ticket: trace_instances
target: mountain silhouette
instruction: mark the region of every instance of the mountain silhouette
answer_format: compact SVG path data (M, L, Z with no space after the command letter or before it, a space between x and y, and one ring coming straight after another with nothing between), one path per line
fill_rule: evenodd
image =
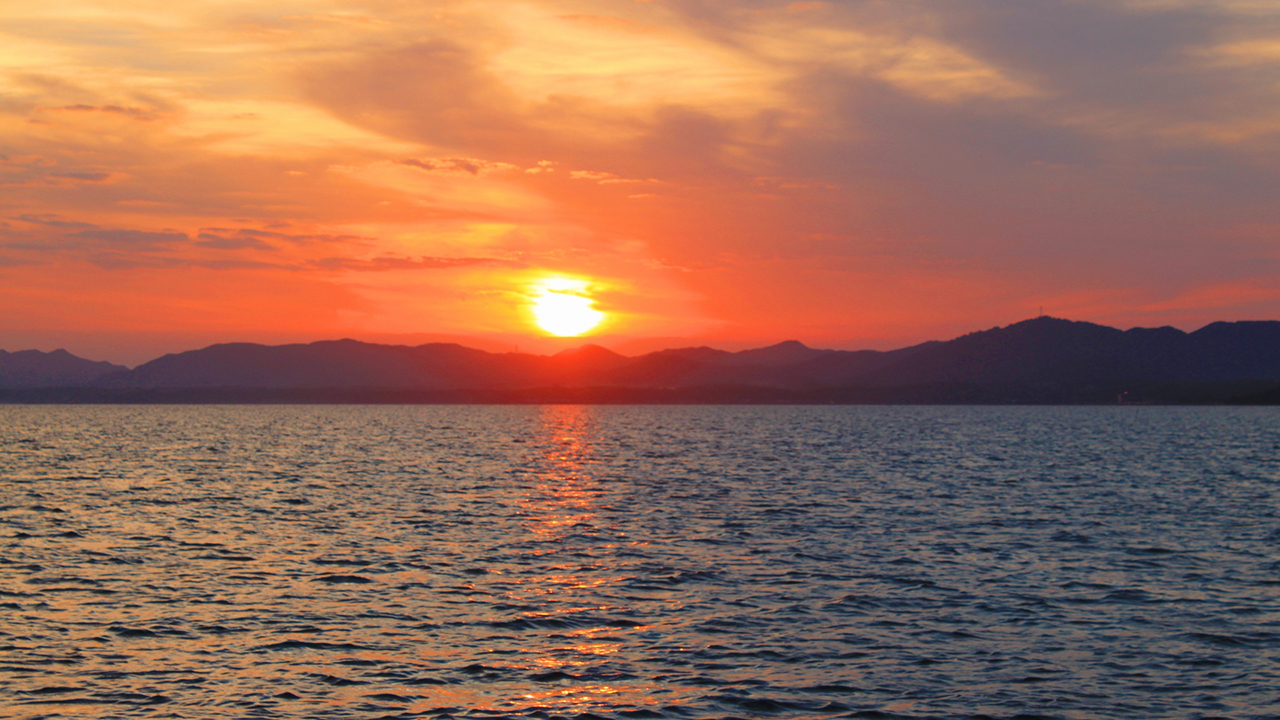
M92 387L77 396L92 401L159 399L213 401L222 396L240 401L529 402L1113 402L1118 398L1164 402L1225 401L1237 396L1263 396L1280 382L1280 322L1216 322L1189 334L1171 327L1121 330L1091 323L1043 317L892 351L814 350L795 340L735 353L703 347L669 349L631 358L591 344L547 356L518 353L491 353L454 344L437 343L415 346L369 344L351 339L275 346L233 342L164 356L133 369L82 360L62 351L47 354L30 351L0 354L1 387L35 390L63 387ZM70 395L30 395L27 400Z
M1087 383L1142 383L1280 379L1280 322L1216 323L1189 334L1171 327L1122 330L1089 323L1042 317L1005 327L969 334L948 342L936 343L859 379L865 384L895 387L928 383L998 383L1014 385L1077 385Z
M83 385L110 373L127 371L126 367L104 362L90 361L73 355L65 350L60 349L48 353L32 350L13 352L0 351L0 388L36 388L59 387Z

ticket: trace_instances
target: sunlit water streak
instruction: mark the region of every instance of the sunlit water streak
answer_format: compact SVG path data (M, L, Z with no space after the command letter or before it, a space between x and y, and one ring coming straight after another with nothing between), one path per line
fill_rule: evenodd
M481 717L678 718L837 717L1280 718L1280 416L1270 409L1183 408L585 407L67 407L0 406L0 707L2 717Z

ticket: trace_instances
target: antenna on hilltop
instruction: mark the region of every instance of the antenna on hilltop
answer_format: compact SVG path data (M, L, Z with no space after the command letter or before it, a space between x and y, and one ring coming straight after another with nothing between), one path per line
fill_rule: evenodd
M1044 317L1043 308L1043 306L1040 306L1039 309L1039 316L1037 317Z

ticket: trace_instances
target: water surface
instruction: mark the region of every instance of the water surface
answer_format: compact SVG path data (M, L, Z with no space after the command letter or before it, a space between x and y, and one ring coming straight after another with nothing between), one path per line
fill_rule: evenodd
M1280 417L1274 409L1184 408L413 406L0 406L0 717L365 718L765 718L1135 718L1280 718Z

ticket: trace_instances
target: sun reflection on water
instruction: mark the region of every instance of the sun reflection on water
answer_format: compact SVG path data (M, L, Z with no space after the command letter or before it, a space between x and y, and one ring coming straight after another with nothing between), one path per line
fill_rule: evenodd
M537 468L537 485L521 500L522 508L531 520L530 529L543 543L561 539L574 527L591 528L599 513L597 503L603 491L594 473L595 467L603 463L592 442L596 429L592 420L590 408L583 406L548 406L542 409L536 442L540 455L535 459Z
M581 600L610 597L610 588L630 577L615 554L620 544L605 515L609 491L602 479L612 459L602 449L594 408L583 406L547 406L540 409L529 444L536 449L531 459L532 475L517 502L528 533L525 555L543 571L509 578L508 601L539 604L540 610L525 610L524 617L537 622L564 623L564 627L543 637L547 644L526 656L524 668L542 678L556 677L555 685L520 694L525 701L559 711L585 711L625 702L643 706L655 703L664 690L652 681L609 670L609 658L624 653L630 633L642 632L649 626L622 618L629 610L614 604L585 603ZM613 675L623 679L617 682L599 682Z

